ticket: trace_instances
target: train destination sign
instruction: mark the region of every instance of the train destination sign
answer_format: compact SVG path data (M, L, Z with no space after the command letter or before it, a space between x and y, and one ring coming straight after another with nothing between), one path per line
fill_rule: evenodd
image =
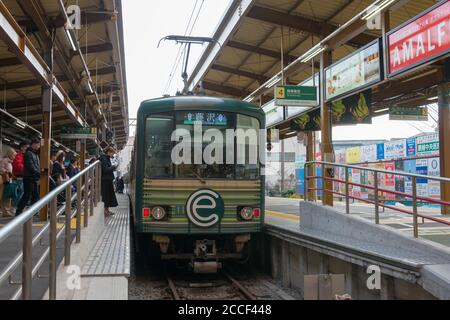
M388 34L387 38L387 42L389 62L389 75L391 76L402 72L430 61L449 52L450 48L450 1L447 1L439 5L430 11L416 18L412 21Z
M275 106L315 106L318 104L318 100L317 87L309 86L275 86Z

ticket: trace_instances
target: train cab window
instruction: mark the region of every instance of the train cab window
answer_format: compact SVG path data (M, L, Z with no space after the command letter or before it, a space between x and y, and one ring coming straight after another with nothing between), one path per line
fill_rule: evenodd
M190 163L185 163L175 166L175 177L179 179L234 179L234 166L231 164L226 164L226 144L223 142L222 161L217 161L220 163L205 164L203 153L200 161L195 159L194 144L195 135L194 130L196 124L202 126L202 137L207 130L214 129L220 131L222 137L226 137L226 129L234 129L235 123L235 115L230 113L218 112L209 112L195 111L193 112L183 112L177 113L176 120L176 128L187 130L192 138L191 159ZM202 154L212 141L204 141L202 138ZM214 151L212 154L216 159L220 159L220 154L216 155Z
M171 155L172 144L171 139L173 128L174 116L165 114L167 115L153 115L148 117L146 121L146 134L145 165L145 174L146 178L172 178L173 174Z
M237 133L236 158L237 158L236 165L236 179L241 180L247 179L251 180L260 178L259 148L259 135L260 125L259 121L255 118L240 114L237 114Z

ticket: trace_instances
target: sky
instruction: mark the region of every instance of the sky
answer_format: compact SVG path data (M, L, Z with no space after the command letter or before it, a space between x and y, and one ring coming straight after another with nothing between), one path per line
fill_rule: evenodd
M164 94L174 95L178 90L182 90L181 67L181 59L172 81L168 87L169 76L173 68L179 49L179 45L169 41L164 42L157 48L159 40L168 35L184 35L192 12L194 12L188 31L192 30L191 36L212 36L231 0L166 0L162 1L146 0L123 0L125 48L128 89L129 111L130 118L136 118L136 114L141 101L160 97ZM425 132L433 132L436 123L430 119L429 123L423 122L411 122L389 121L388 116L373 118L373 125L363 125L339 127L333 129L333 140L382 139L405 138ZM204 46L194 46L191 52L190 61L188 72L194 68L206 45ZM134 126L130 130L130 134L134 135ZM196 20L195 24L192 29L192 24Z
M160 47L157 48L159 40L168 35L184 35L195 4L198 3L190 25L189 32L192 28L192 36L212 36L231 0L166 0L162 1L146 0L123 0L125 49L128 90L129 110L130 118L135 118L140 103L144 100L161 97L166 93L173 95L183 88L181 76L181 59L178 68L174 74L173 80L169 89L165 91L179 48L174 42L169 41L161 42ZM194 68L204 48L202 45L192 47L190 58L189 71ZM193 29L192 26L200 6L201 10Z

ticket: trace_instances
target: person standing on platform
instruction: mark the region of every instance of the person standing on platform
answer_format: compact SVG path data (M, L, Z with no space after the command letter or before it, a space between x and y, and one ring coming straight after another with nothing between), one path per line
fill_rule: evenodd
M20 215L30 200L31 200L31 205L35 203L40 200L39 193L40 165L39 157L40 141L39 139L33 139L31 142L31 147L29 147L25 154L24 179L23 178L24 188L24 193L17 207L16 216Z
M105 216L108 217L114 214L108 209L118 206L113 184L114 178L114 173L118 167L112 165L111 160L115 153L115 151L112 147L108 147L100 158L101 164L101 186L102 200L105 206Z
M15 159L12 164L13 168L13 174L15 178L17 185L17 197L13 201L13 205L12 212L14 215L19 203L19 202L22 197L24 193L24 185L23 181L25 165L25 154L29 146L28 142L24 141L20 143Z
M12 217L11 208L11 199L6 197L5 196L4 192L7 185L12 183L13 177L13 168L12 164L16 156L16 151L10 149L2 160L0 160L0 211L3 215L3 217Z

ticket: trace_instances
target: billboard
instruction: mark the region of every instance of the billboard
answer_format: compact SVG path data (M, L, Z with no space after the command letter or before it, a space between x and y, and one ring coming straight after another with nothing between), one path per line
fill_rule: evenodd
M361 151L360 147L355 147L351 148L348 148L346 151L346 160L348 164L353 164L362 162L361 161Z
M435 59L449 52L450 46L450 1L446 1L435 6L390 32L387 36L388 64L388 71L390 77Z
M406 140L400 140L396 141L390 142L384 144L384 156L385 160L392 160L406 157Z
M371 85L381 80L381 69L380 46L379 39L367 46L357 51L329 67L325 70L326 82L326 100L347 94L351 92Z
M358 94L355 94L340 100L336 100L331 103L332 118L332 122L334 126L343 125L366 124L372 124L372 93L371 89L365 91Z
M414 138L410 138L412 139L406 139L406 156L408 157L412 157L416 156L416 139Z
M377 145L367 145L361 147L361 162L376 162L377 160Z
M439 136L436 132L436 134L432 134L418 137L416 139L417 155L419 156L434 155L438 155L439 153Z

